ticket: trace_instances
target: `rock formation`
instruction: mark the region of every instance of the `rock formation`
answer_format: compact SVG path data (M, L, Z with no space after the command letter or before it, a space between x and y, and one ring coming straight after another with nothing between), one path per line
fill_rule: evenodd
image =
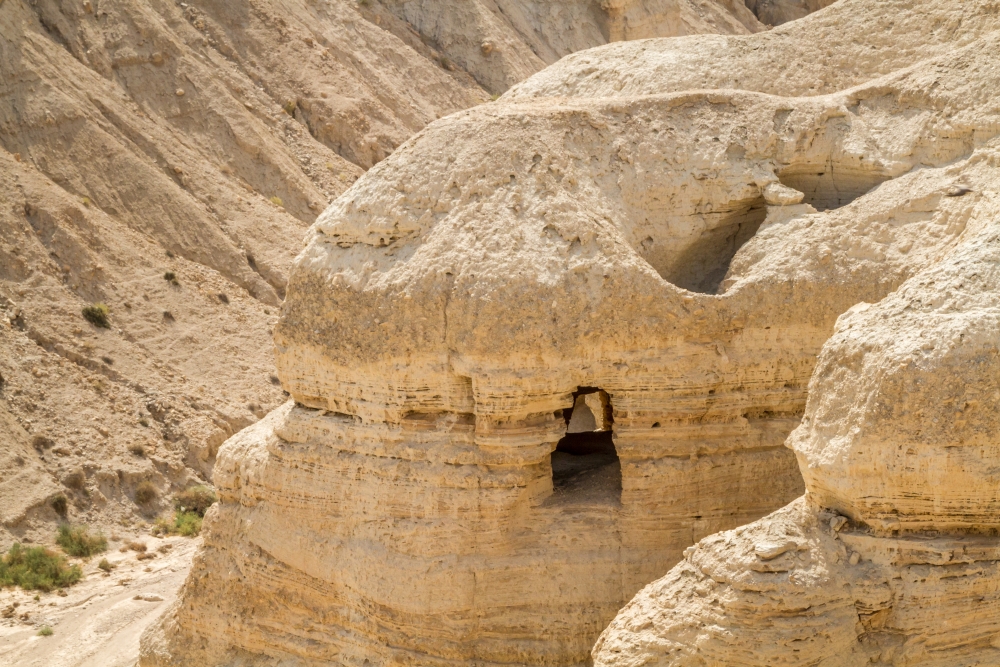
M997 537L997 406L1000 401L1000 226L997 222L1000 146L995 140L953 172L975 199L961 242L876 305L860 304L839 319L835 335L825 346L812 380L806 416L788 442L798 457L807 488L806 496L754 524L702 540L669 575L645 588L617 617L594 648L594 664L603 667L633 665L894 665L899 667L1000 664L1000 541Z
M774 26L805 17L809 14L832 4L835 0L746 0L746 5L760 21L767 25Z
M567 3L564 15L553 3L502 3L512 20L490 4L491 25L452 25L474 36L479 61L466 72L432 18L455 3L359 3L354 0L170 3L145 0L5 0L0 3L0 324L0 410L10 414L33 446L9 453L49 481L41 485L0 485L0 507L14 508L31 499L32 512L1 512L0 549L16 538L43 539L58 516L45 503L60 487L49 484L82 470L84 487L66 489L71 520L128 520L157 512L172 489L210 475L220 443L285 400L273 368L271 334L291 264L309 222L367 169L428 123L449 113L479 104L569 51L607 42L596 17L577 39L560 37L566 20L576 20L586 3ZM682 7L700 7L709 20L683 24L685 30L753 31L761 28L746 10L730 2L689 1ZM139 508L131 501L136 483L154 481L162 501ZM80 311L97 302L109 307L108 329L86 322ZM649 15L642 34L673 34L672 15ZM626 4L624 17L642 13Z
M805 418L786 443L796 454L806 487L805 496L758 522L704 539L665 577L643 589L602 634L593 651L594 664L601 667L643 665L849 666L875 664L911 667L1000 664L1000 541L997 537L997 407L1000 400L998 301L1000 146L994 90L1000 81L1000 33L984 21L973 37L957 34L953 50L851 91L852 97L872 90L898 110L890 112L896 137L915 136L906 116L936 131L921 142L935 153L952 140L951 129L962 125L971 132L955 159L896 178L854 202L853 207L871 233L915 215L961 226L961 232L929 254L904 245L912 276L885 298L856 305L839 318L834 335L825 345L812 378ZM865 246L857 235L842 242L856 258L880 263L893 245ZM996 5L985 3L939 3L938 11L965 12L996 12ZM886 216L878 210L894 202L909 214ZM764 257L781 251L762 242L755 251ZM809 243L798 248L807 255L822 247ZM762 233L747 248L766 240ZM823 216L806 216L823 225Z
M992 238L978 226L993 202L981 178L995 160L989 146L1000 125L994 98L999 17L994 2L843 1L812 17L755 36L647 41L605 47L565 58L499 100L434 122L365 175L322 214L296 262L275 336L279 377L294 400L226 443L214 473L222 501L211 513L205 545L177 606L143 641L143 665L218 664L577 665L624 600L678 561L691 543L785 504L803 491L793 453L781 445L801 417L817 356L841 315L859 303L878 303L954 253ZM645 665L661 626L629 626L648 609L641 596L605 635L595 655L611 664ZM691 661L664 664L732 664L740 660L724 652L729 626L666 611ZM777 531L753 556L777 572L809 539ZM821 479L837 511L862 521L861 500L847 501L853 486L817 469L805 479ZM746 638L770 639L752 625L761 609L732 592ZM853 594L836 587L809 588L805 601ZM923 520L949 503L914 498ZM799 501L781 514L794 526L808 508ZM699 622L719 648L700 655ZM901 43L878 36L881 23L891 23ZM791 597L775 614L787 618L801 599ZM884 500L873 497L869 512L893 513ZM895 445L884 454L910 466ZM780 77L765 67L790 62ZM854 464L869 471L880 455ZM865 381L845 379L849 392Z
M762 31L765 27L740 0L471 0L458 4L432 0L384 0L380 4L372 3L370 13L385 26L392 26L400 20L443 53L446 65L465 69L489 92L500 93L570 53L617 41L709 33L741 35Z

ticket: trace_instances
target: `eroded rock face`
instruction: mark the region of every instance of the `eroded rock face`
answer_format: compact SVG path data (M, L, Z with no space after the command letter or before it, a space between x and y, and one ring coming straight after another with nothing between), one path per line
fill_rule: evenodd
M975 88L1000 76L995 33L872 85L905 102L927 81L949 82L936 97L951 100L936 116L939 129L956 122L979 128L966 156L943 169L908 174L857 199L851 206L874 225L898 222L877 211L889 201L959 215L963 232L935 251L908 255L912 276L884 299L856 305L839 318L833 337L825 344L810 384L806 415L787 443L796 453L806 486L805 496L761 521L702 540L667 576L642 590L603 633L593 651L594 665L767 665L990 665L1000 663L1000 566L1000 541L997 536L997 408L1000 403L999 223L1000 143L995 137L996 111L985 97L969 97ZM961 8L977 11L976 3L961 3Z
M747 6L761 22L767 25L774 26L805 17L809 14L831 5L836 0L745 0Z
M721 665L735 662L746 665L922 665L996 664L1000 659L999 624L1000 542L996 537L996 411L1000 365L997 297L1000 286L996 187L1000 182L1000 150L980 151L962 173L981 194L961 243L877 305L861 304L839 319L836 335L825 346L811 384L806 417L790 439L806 480L807 494L782 510L748 526L705 539L664 578L644 589L605 631L594 650L595 665Z
M284 401L272 361L271 332L302 235L317 215L363 173L432 120L483 103L567 53L617 39L707 31L747 34L763 28L748 10L735 0L685 0L679 3L624 2L605 9L598 0L419 1L285 0L202 2L7 0L0 11L0 371L0 399L23 430L56 443L37 461L55 480L82 466L87 482L70 504L71 521L93 511L112 522L169 507L170 491L210 478L219 444ZM46 539L58 517L49 510L39 521L0 522L0 549L15 539ZM136 481L152 481L162 493L163 506L139 508L133 501ZM93 326L81 317L81 309L95 302L109 307L111 329ZM0 504L13 507L22 501L0 489Z
M177 607L143 642L143 664L341 664L346 665L585 664L590 645L625 600L669 566L699 537L761 516L802 494L793 454L781 445L804 411L806 382L840 315L860 302L877 303L961 245L984 200L979 194L948 197L949 188L993 159L982 151L1000 126L990 93L995 70L960 66L997 46L995 35L971 23L949 38L917 28L907 34L933 57L923 69L865 59L845 92L809 96L793 83L784 97L767 88L752 59L731 72L761 84L747 90L674 88L719 68L701 49L730 49L713 39L644 44L650 50L693 50L688 68L645 97L619 94L614 78L589 87L559 84L559 100L544 92L549 70L500 101L435 122L370 171L319 217L295 266L275 338L280 379L294 401L228 442L215 469L221 500L207 523L206 545ZM806 548L812 530L792 508L787 530L754 543L752 557L778 565ZM830 22L805 20L795 32L741 38L744 51L805 48L830 31ZM607 394L611 432L567 433L581 395L592 415ZM836 4L819 16L875 14L870 2ZM595 71L616 72L621 50L594 51ZM636 70L634 86L656 81L656 67ZM649 655L623 638L637 665ZM916 3L926 22L940 3Z
M417 31L423 39L442 51L445 67L465 69L481 85L492 93L499 94L568 54L616 41L710 33L743 35L761 31L765 28L739 0L661 0L640 2L635 0L470 0L458 4L433 0L385 0L365 11L380 19L378 23L395 32Z

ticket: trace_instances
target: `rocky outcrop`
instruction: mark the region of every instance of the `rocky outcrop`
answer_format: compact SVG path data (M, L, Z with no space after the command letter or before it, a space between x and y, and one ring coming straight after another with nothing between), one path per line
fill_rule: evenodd
M442 52L444 66L467 70L481 86L493 93L499 93L571 53L616 41L710 33L741 35L762 31L764 27L739 0L658 0L654 2L630 0L473 0L457 4L436 0L383 0L369 5L368 13L390 30L401 20L407 30L416 30L425 41Z
M70 519L123 521L166 508L168 503L139 507L131 500L136 482L153 481L162 498L191 479L210 477L219 444L284 401L273 364L271 334L291 266L308 223L366 170L427 124L444 115L482 103L570 50L607 42L594 18L579 39L562 36L567 21L604 14L596 4L568 3L564 14L551 3L505 2L502 8L489 4L486 29L474 21L448 24L472 40L485 72L503 72L494 80L448 56L451 38L433 26L455 8L455 3L293 2L201 2L5 0L0 8L0 368L2 406L29 435L54 442L38 459L51 483L82 469L85 486L70 507ZM0 550L16 538L44 539L57 515L38 506L49 521L0 526ZM750 31L719 3L708 3L708 20L690 28ZM109 307L109 329L86 322L80 311L97 302ZM13 507L22 501L0 489L0 505ZM653 13L645 30L670 21ZM529 45L551 44L536 56ZM488 91L472 76L496 86ZM738 13L754 27L752 14Z
M996 219L1000 173L1000 147L995 143L964 165L958 178L977 200L960 243L876 305L860 304L839 319L835 336L826 344L811 383L806 417L789 439L806 481L806 496L754 524L702 540L667 576L644 589L608 627L594 649L594 665L827 665L988 665L1000 662L1000 596L1000 541L996 536L996 405L1000 401L998 311L1000 227Z
M975 21L945 37L917 27L942 12L941 3L918 3L900 29L930 55L923 65L870 58L843 92L809 96L793 83L782 97L755 70L770 49L812 49L840 10L846 26L869 27L882 11L868 2L844 0L815 18L731 43L710 39L643 43L570 57L493 103L433 123L358 181L319 218L296 264L275 336L279 374L293 401L223 447L215 475L222 500L209 519L207 541L177 606L143 641L143 665L281 663L362 665L585 664L590 645L618 607L700 537L763 515L802 493L792 453L780 445L801 418L817 355L843 313L860 302L879 302L964 242L985 198L955 181L992 160L983 148L1000 129L990 91L995 70L962 65L995 48L997 36ZM639 58L691 48L674 84L657 66L634 70L629 84L640 90L664 76L660 91L631 96L616 89L623 53ZM678 88L739 50L762 53L727 74L760 83L745 90ZM799 534L761 548L766 563L791 556L806 540ZM565 61L592 63L592 86ZM986 0L962 5L966 13L990 15Z
M904 178L884 184L851 205L869 226L894 225L903 218L877 212L892 199L907 208L917 204L934 218L952 210L963 231L934 251L906 255L912 276L885 298L856 305L839 318L833 337L825 344L810 383L806 415L786 443L796 454L806 487L805 496L751 525L710 537L688 550L682 563L638 594L603 633L592 654L599 667L643 665L851 666L873 664L898 666L990 665L999 663L1000 543L997 538L996 409L1000 402L998 312L1000 226L997 221L1000 160L996 106L980 88L992 89L1000 73L996 31L970 43L961 38L953 51L870 85L900 104L933 95L941 106L922 125L939 127L931 145L941 146L956 123L975 129L965 156L940 169L908 174L906 189L894 189ZM949 8L974 12L990 3L952 3ZM912 133L912 127L899 123L896 136Z
M786 97L820 96L839 92L947 54L997 31L1000 21L991 2L913 2L909 0L883 0L869 3L837 2L823 11L763 33L747 36L701 36L617 43L570 55L508 91L505 100L522 100L542 97L621 98L717 88L757 92Z

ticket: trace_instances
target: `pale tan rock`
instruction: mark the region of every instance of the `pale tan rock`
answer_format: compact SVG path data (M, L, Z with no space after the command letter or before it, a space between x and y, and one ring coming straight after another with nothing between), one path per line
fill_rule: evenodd
M772 26L778 25L801 18L826 7L832 4L836 0L745 0L747 6L757 17L763 23Z
M933 115L943 127L957 120L982 129L963 157L923 183L915 171L886 183L850 204L871 235L900 219L878 212L893 198L905 210L915 206L937 216L958 214L963 232L932 252L907 253L909 278L890 294L855 305L839 318L832 337L824 346L811 380L805 417L786 443L795 451L806 485L806 495L763 520L704 539L668 574L639 593L603 633L592 653L597 667L644 665L849 666L880 664L902 667L1000 664L995 638L1000 627L1000 542L997 535L997 470L1000 454L995 442L1000 372L1000 226L997 221L1000 186L1000 140L996 139L995 108L973 92L985 80L1000 77L996 33L968 45L960 37L953 52L872 84L900 100L923 100L927 77L949 81ZM882 263L889 255L856 245L848 251L857 261ZM775 261L794 246L778 241L767 250L755 250L764 262ZM794 221L767 227L746 248L789 230ZM976 11L986 3L938 3L940 8ZM843 1L814 18L842 9L863 11L862 3ZM748 251L737 256L730 276L755 255ZM804 550L778 552L792 540ZM812 17L787 27L791 31L809 25ZM898 126L897 137L911 130ZM819 220L831 212L807 216Z
M708 33L749 35L765 28L739 0L498 0L467 0L458 4L438 0L389 0L381 3L390 14L384 26L402 37L405 30L415 30L444 54L448 61L469 72L477 82L492 93L500 93L570 53L617 41Z
M617 43L570 55L508 91L505 97L515 99L539 97L626 97L712 88L747 90L783 96L816 96L838 92L952 51L997 30L1000 19L988 2L929 2L925 0L879 0L865 3L837 1L824 10L766 32L749 36L731 35L685 37L669 40L645 40ZM944 24L955 29L940 30Z
M944 196L961 176L975 194L992 154L984 148L1000 123L992 96L1000 71L962 65L997 50L997 35L976 23L945 38L918 27L944 12L940 3L911 3L915 16L902 21L905 53L926 47L929 60L919 67L892 55L830 95L703 89L674 92L664 71L635 69L635 78L664 79L660 92L596 99L588 90L564 99L516 94L433 123L363 177L321 215L296 263L275 337L279 374L293 401L224 445L215 474L222 501L211 515L204 549L178 606L143 641L143 665L276 663L281 657L319 664L585 664L591 643L621 604L701 536L761 516L802 492L793 460L781 444L804 410L805 384L840 315L860 302L876 303L961 244L982 206L978 195ZM743 563L720 555L719 575L747 564L751 587L773 576L819 578L816 529L833 545L843 572L852 559L835 533L800 501L785 512L787 531L762 527L741 544ZM755 634L768 660L807 630L820 651L856 642L854 592L839 588L811 625L781 620L830 596L810 587L805 598L775 603L775 634ZM613 451L603 450L590 468L559 447L576 392L597 387L610 396ZM738 42L765 52L726 73L752 78L768 50L812 49L831 24L806 20ZM710 638L727 600L691 592L692 608L712 610L685 637L697 651L699 632ZM660 630L653 624L619 642L638 665ZM869 22L845 21L848 28L870 32L871 3L845 1L816 16L868 14ZM624 48L589 51L598 71L613 71ZM852 542L860 571L876 567L877 554ZM669 41L680 50L722 43L709 38ZM709 664L741 664L721 643ZM550 80L572 56L523 85ZM638 44L635 53L669 48L656 41ZM929 71L949 85L937 94ZM716 580L689 566L705 587ZM988 15L985 0L967 10ZM862 601L875 606L880 587Z
M957 246L979 199L942 196L960 173L978 189L973 165L991 159L969 151L990 137L994 69L964 70L968 59L997 45L991 34L967 49L838 94L813 98L730 91L675 93L639 98L507 101L457 114L432 125L369 172L319 218L295 267L276 337L279 372L294 401L227 443L215 471L222 501L209 520L205 547L179 605L144 641L143 665L232 662L246 654L342 664L582 664L597 633L624 601L701 535L764 514L802 491L792 460L780 444L802 415L806 380L839 315L859 302L876 302ZM612 405L615 461L563 476L557 443L567 430L563 414L583 386L606 390ZM752 540L753 572L787 572L812 549L802 531ZM800 214L774 220L729 260L765 219L765 190L779 181L805 195ZM950 118L968 118L959 139L941 140L938 124L946 107ZM943 72L953 93L942 99L928 95L925 71ZM847 591L837 613L855 613ZM854 546L864 568L874 556Z
M147 477L164 489L209 479L220 443L284 401L273 363L271 334L292 262L308 223L366 170L431 121L483 102L568 52L607 42L606 12L593 2L540 3L527 0L492 2L359 3L355 0L182 3L120 0L82 3L43 1L5 3L0 16L0 300L5 322L0 329L0 373L8 382L0 397L21 429L58 443L38 464L55 479L71 466L88 466L86 487L70 498L70 520L92 509L108 520L128 519L141 511L131 500L135 484ZM686 30L748 31L761 28L751 13L727 0L685 0ZM680 24L672 10L624 6L625 36L674 33ZM19 537L50 539L55 519L37 496L26 494L47 519L0 527L0 550ZM111 330L94 327L81 318L82 308L96 301L109 306ZM451 52L470 40L480 55L466 66ZM0 506L19 507L22 500L0 493ZM475 77L499 86L488 92Z

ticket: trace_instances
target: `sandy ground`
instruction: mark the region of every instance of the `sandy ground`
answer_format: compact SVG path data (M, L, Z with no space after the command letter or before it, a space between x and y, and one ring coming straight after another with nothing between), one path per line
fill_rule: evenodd
M116 542L104 556L116 567L108 576L96 567L102 555L83 563L85 576L82 581L66 590L66 598L56 592L39 594L39 601L33 600L35 593L7 588L0 592L0 667L132 667L138 658L139 638L143 630L171 604L188 573L193 555L202 540L178 537L158 538L144 536L136 539L147 544L149 552L157 555L154 559L138 561L136 552L120 552ZM55 633L48 637L37 636L38 628L49 625ZM14 603L18 603L11 618L3 618L5 613Z

